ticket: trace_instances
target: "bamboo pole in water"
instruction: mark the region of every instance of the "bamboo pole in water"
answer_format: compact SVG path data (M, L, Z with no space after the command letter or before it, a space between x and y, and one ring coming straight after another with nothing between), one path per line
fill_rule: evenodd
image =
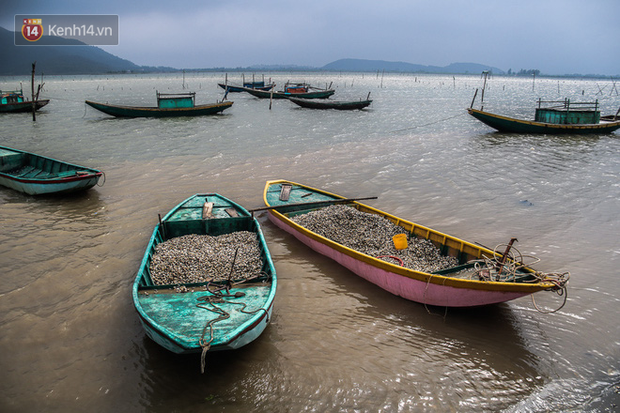
M34 89L35 71L36 61L32 63L31 91L32 109L32 113L33 121L36 121L36 103L35 98Z

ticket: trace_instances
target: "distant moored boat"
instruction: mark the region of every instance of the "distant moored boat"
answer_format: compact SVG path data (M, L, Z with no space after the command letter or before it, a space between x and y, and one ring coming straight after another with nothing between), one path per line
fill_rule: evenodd
M210 104L199 105L195 105L195 92L171 94L166 94L157 92L157 107L147 107L116 105L100 103L88 100L85 101L86 104L100 111L113 116L120 117L169 117L210 115L219 113L232 106L234 102L222 102Z

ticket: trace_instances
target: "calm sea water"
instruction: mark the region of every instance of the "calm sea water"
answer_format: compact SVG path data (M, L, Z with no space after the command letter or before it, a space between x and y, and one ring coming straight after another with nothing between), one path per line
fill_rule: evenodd
M84 99L123 104L155 105L155 92L196 91L198 103L210 103L224 95L216 85L225 73L195 73L183 75L130 75L78 77L44 77L44 95L52 100L33 123L28 113L0 116L1 144L104 170L106 184L76 196L34 198L0 187L0 411L236 412L581 411L616 411L620 405L620 337L618 323L620 240L620 135L534 136L496 133L465 113L482 81L479 76L390 75L337 73L279 73L266 76L280 85L289 79L324 86L332 82L338 99L372 97L370 110L350 112L303 110L286 101L265 102L244 94L229 94L235 105L219 116L176 119L113 119L85 106ZM206 373L201 375L199 356L175 356L146 338L132 305L130 288L157 217L194 193L216 191L250 208L262 206L262 190L266 179L291 179L347 196L379 196L370 205L462 238L492 247L517 236L517 249L541 259L538 269L571 272L567 305L555 314L541 314L529 297L485 308L463 310L431 308L395 297L310 250L260 217L280 279L271 326L254 343L234 352L208 354ZM603 114L616 113L620 98L609 80L523 79L496 77L489 80L485 98L485 110L532 118L535 99L599 100ZM535 295L538 306L554 310L562 301L552 292ZM28 78L0 78L0 89L29 88ZM240 75L229 75L229 81L241 82Z

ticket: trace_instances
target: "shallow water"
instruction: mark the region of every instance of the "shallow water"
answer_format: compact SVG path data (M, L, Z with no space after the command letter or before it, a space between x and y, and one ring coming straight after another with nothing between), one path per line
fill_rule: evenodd
M393 75L332 73L273 73L276 83L299 79L323 86L332 82L338 99L365 98L369 91L374 101L369 110L350 112L304 110L284 101L267 102L244 94L228 94L234 105L220 116L176 119L113 119L85 106L84 99L122 104L155 105L155 92L183 91L182 75L131 75L45 78L45 96L53 99L33 123L30 114L1 115L1 144L104 170L105 185L70 197L30 197L0 187L0 329L0 410L5 412L42 411L230 411L234 412L363 411L615 411L620 403L620 336L616 316L620 292L617 267L620 256L620 135L562 136L498 134L467 115L465 110L482 81L479 76ZM554 315L537 313L530 298L478 309L461 310L424 307L389 294L312 251L259 215L276 266L279 282L272 323L254 343L234 352L208 354L206 374L201 375L199 356L174 356L146 338L131 303L130 287L158 216L196 192L218 192L249 208L262 206L262 190L266 179L291 179L346 196L378 196L367 203L401 217L492 247L517 236L519 251L541 258L541 271L571 271L567 305ZM494 78L489 80L484 100L485 110L530 118L536 99L599 100L603 114L615 113L620 103L619 96L599 93L605 80ZM210 103L224 96L216 84L224 79L224 73L194 73L185 75L185 90L197 91L197 103ZM557 309L562 299L548 292L535 295L539 307ZM28 88L28 78L0 78L0 89Z

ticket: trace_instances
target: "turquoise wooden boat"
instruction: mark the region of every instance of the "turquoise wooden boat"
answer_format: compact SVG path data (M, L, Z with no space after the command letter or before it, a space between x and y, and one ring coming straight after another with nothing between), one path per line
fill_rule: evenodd
M317 252L334 260L359 276L396 295L415 302L444 307L472 307L504 302L545 290L556 291L566 299L566 290L569 274L548 274L537 271L523 263L523 258L512 245L513 240L505 247L490 249L400 218L359 202L365 198L348 198L305 185L285 180L273 180L266 183L263 196L269 218L274 224ZM385 255L370 255L346 244L352 241L351 245L360 245L359 240L335 240L319 234L320 230L310 228L299 219L304 215L323 210L336 204L341 204L355 210L345 217L331 218L327 216L317 217L307 220L320 226L320 222L346 222L348 226L340 230L330 227L331 233L344 234L353 224L353 216L361 212L387 220L396 226L401 246L397 246L396 240L373 240L373 248L375 252L380 241L389 252ZM421 243L423 252L430 248L438 250L429 255L432 267L440 260L452 266L429 271L405 266L402 261L412 254L419 254L419 250L408 250L408 244ZM354 237L373 237L379 232L377 225L365 232L357 228Z
M253 341L263 332L271 318L277 284L275 268L261 229L257 220L242 206L216 193L205 193L189 197L170 211L154 229L133 285L132 293L134 305L147 335L158 344L172 352L182 354L225 350L237 349ZM227 257L225 269L228 279L217 281L185 282L169 284L156 283L152 265L158 247L164 242L193 234L197 235L220 236L248 231L260 250L259 272L238 274L234 270L237 263L237 253ZM233 244L231 248L242 248ZM183 266L181 272L186 271Z
M22 91L0 91L0 113L8 113L31 112L32 110L33 102L25 100ZM49 99L41 99L35 101L35 111L40 109L49 103Z
M516 133L547 134L577 134L610 133L620 128L620 120L615 116L607 116L601 117L598 108L598 102L570 102L570 100L558 101L544 101L539 99L534 121L524 120L495 114L471 108L466 109L470 115L487 125L501 132ZM543 103L552 105L543 107Z
M287 83L281 91L274 91L268 90L268 91L245 88L243 90L256 97L263 99L286 99L290 97L293 97L309 99L325 99L331 96L335 93L335 90L329 88L323 89L303 84L289 84Z
M311 109L324 109L347 110L360 110L365 108L371 104L372 100L367 99L363 100L343 101L334 101L329 99L319 100L314 99L300 98L289 96L288 99L292 102L301 107Z
M57 160L47 157L16 149L0 146L0 185L10 188L29 195L38 195L68 193L86 190L97 184L103 173L98 170Z
M199 105L195 105L195 92L172 94L166 94L157 92L157 107L146 107L115 105L100 103L88 100L85 101L86 104L106 114L118 117L170 117L211 115L219 113L232 106L234 102L222 102L210 104Z

